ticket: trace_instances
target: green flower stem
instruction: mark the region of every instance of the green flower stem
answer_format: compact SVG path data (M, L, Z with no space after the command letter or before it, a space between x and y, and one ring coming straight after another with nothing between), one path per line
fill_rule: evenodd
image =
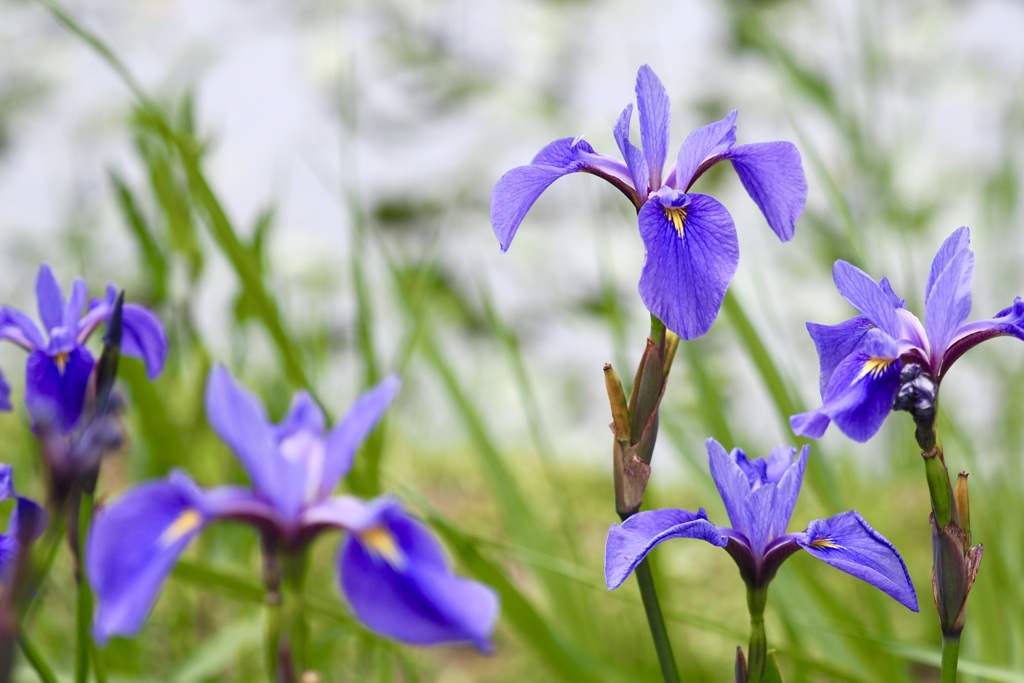
M290 663L282 662L282 666L287 666L300 674L306 669L307 661L306 655L308 636L308 625L305 619L304 587L308 563L308 554L305 548L295 552L286 553L282 559L282 593L283 627L281 650L289 654Z
M952 520L958 521L958 515L953 500L952 489L949 476L940 447L936 445L928 451L922 453L932 510L938 528L942 529Z
M77 589L75 659L75 683L87 683L89 678L90 660L90 653L94 648L90 632L93 607L93 598L86 573L84 558L84 550L93 512L93 496L91 492L78 491L78 506L76 544L76 573Z
M272 683L279 683L279 645L283 626L282 621L281 569L279 561L277 542L267 534L263 534L261 538L263 569L265 618L264 647L264 661L268 679Z
M751 624L750 638L747 656L748 672L748 682L753 683L759 683L764 676L766 666L767 650L767 642L764 621L764 613L767 597L767 586L760 588L752 588L748 587L747 598Z
M647 558L644 558L634 570L636 576L652 637L665 683L679 683L680 679L655 587L651 570Z
M957 675L957 668L960 639L960 635L944 635L942 645L941 674L941 683L955 683Z

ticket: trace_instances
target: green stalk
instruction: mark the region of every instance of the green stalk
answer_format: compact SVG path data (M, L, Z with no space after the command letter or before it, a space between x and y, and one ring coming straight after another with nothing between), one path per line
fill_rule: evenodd
M960 642L960 636L959 635L944 635L942 645L941 676L941 683L955 683L957 675L958 657Z
M266 672L270 683L278 683L279 644L282 632L282 622L281 569L277 552L277 543L267 533L260 536L263 564L263 578L265 589L264 598L265 612L264 657Z
M42 654L28 638L22 630L18 635L18 643L26 659L39 678L42 683L58 683L58 678Z
M308 554L305 548L298 551L286 553L282 559L282 594L283 628L281 649L289 654L286 662L284 656L280 665L292 667L288 674L301 676L307 667L306 646L308 639L308 625L305 619L304 587L306 575Z
M634 570L652 637L665 683L679 683L680 679L670 641L668 635L650 567L646 556Z
M90 664L90 652L94 647L90 633L90 629L93 606L93 598L86 573L84 558L84 550L93 511L93 496L91 492L79 491L77 526L76 571L77 587L76 616L75 667L74 683L88 683Z
M764 677L767 657L767 642L764 621L764 613L767 597L767 586L757 589L748 587L747 599L751 625L749 645L747 654L748 674L747 681L751 683L760 683Z

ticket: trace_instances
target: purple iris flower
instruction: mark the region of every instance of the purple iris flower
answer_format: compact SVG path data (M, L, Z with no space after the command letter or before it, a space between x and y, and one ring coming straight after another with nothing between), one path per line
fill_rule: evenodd
M98 601L94 635L101 644L111 636L137 632L152 607L164 579L187 544L210 523L219 520L241 521L254 525L283 552L302 552L317 534L332 527L347 532L336 561L341 587L357 617L371 630L396 640L419 645L468 642L485 651L497 616L498 600L491 588L453 574L440 546L425 526L408 515L396 501L386 496L368 502L348 495L331 496L339 480L349 471L357 448L379 420L399 389L398 378L391 377L361 396L343 420L325 434L324 415L307 393L299 391L281 424L270 423L258 399L235 382L226 369L214 367L206 387L206 414L215 431L232 448L253 481L253 488L226 486L203 490L180 470L164 480L141 484L98 514L87 545L87 567Z
M43 416L56 422L63 432L71 430L81 415L95 362L85 343L94 330L113 315L117 289L109 285L105 299L91 301L83 317L88 291L85 282L79 278L74 281L69 298L65 300L60 287L48 265L42 264L35 283L39 317L47 336L22 312L5 306L0 309L0 339L7 339L29 351L26 369L26 403L33 418ZM136 304L124 304L122 314L122 338L120 350L122 354L142 358L150 380L162 371L168 348L166 336L159 320L149 309Z
M801 548L820 560L880 589L914 612L918 609L915 591L902 559L891 543L877 532L854 510L822 520L812 521L804 532L786 533L802 482L809 450L805 444L795 461L796 448L777 446L767 457L750 461L742 450L734 449L730 455L714 438L706 442L712 476L725 505L732 528L716 526L709 521L704 510L665 509L639 512L621 524L611 526L606 544L605 575L608 589L616 589L655 546L670 538L696 538L726 549L736 562L742 577L751 590L766 587L783 561Z
M15 564L19 550L19 536L23 542L31 542L37 539L45 528L47 521L47 514L43 508L30 499L17 495L13 480L13 468L7 464L0 463L0 503L15 497L15 505L10 518L6 534L0 534L0 577L5 578ZM29 527L23 527L23 520L29 520Z
M639 285L640 296L649 310L682 339L701 337L714 322L738 263L739 253L734 221L726 209L713 197L688 191L695 181L709 168L723 159L731 161L745 188L782 242L791 239L806 200L806 183L798 150L790 142L769 142L736 146L735 112L688 135L667 175L663 173L668 151L670 123L670 102L666 89L648 65L642 65L636 79L636 98L640 127L641 149L630 143L630 133L633 105L628 103L615 124L614 135L624 161L597 153L582 137L557 139L539 152L530 165L513 168L499 180L492 194L491 221L502 250L507 250L519 226L535 201L552 182L568 173L585 172L604 178L626 195L637 209L640 233L647 251Z
M792 416L790 422L795 434L819 439L833 420L846 435L859 442L867 441L878 431L891 410L934 411L940 382L954 362L968 349L989 338L1006 335L1024 340L1024 302L1019 298L992 318L966 323L971 307L971 287L974 263L968 227L961 227L944 241L932 263L925 290L925 324L905 308L904 302L894 293L885 277L879 282L845 261L837 261L833 269L834 281L841 295L862 314L837 325L806 324L820 357L820 390L824 401L819 409Z

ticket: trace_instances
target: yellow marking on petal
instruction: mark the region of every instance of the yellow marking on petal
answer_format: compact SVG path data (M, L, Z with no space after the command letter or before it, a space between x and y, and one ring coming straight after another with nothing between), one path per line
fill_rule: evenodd
M54 356L54 360L57 365L60 374L63 375L65 371L66 366L69 359L69 354L66 352L60 352Z
M810 545L815 548L839 548L840 546L829 539L823 538L812 541Z
M893 363L897 360L896 358L876 357L870 357L865 363L860 375L862 377L869 375L869 374L876 378L880 375Z
M682 238L684 233L684 223L687 214L685 208L678 208L662 207L667 217L673 224L680 238Z
M375 526L358 534L360 541L368 548L385 559L390 564L395 567L401 567L404 563L404 557L393 535L383 526Z
M164 546L168 546L176 542L189 533L193 531L201 525L203 521L202 515L196 510L191 507L179 514L175 519L160 536L158 543Z

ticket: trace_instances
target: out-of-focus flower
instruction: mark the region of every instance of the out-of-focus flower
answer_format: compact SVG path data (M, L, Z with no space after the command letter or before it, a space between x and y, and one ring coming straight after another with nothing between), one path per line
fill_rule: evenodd
M5 578L14 565L20 549L19 537L24 541L32 542L42 534L47 522L47 513L36 503L30 499L17 494L13 481L13 468L9 465L0 463L0 502L15 497L15 505L10 518L6 534L0 534L0 578ZM31 528L23 528L25 519L31 520Z
M605 572L608 589L617 588L656 545L671 538L697 538L726 549L736 562L747 586L755 591L766 587L783 561L801 548L820 560L878 588L915 612L918 608L916 593L901 557L892 545L853 510L826 519L812 521L804 532L785 533L801 487L809 449L806 445L794 461L795 447L778 446L767 457L750 461L742 450L734 449L730 455L715 439L708 439L707 444L711 473L725 505L732 527L717 527L709 521L704 510L662 509L637 513L621 524L611 526L606 545Z
M738 263L739 253L734 223L728 211L714 197L689 191L692 185L708 168L723 160L731 161L742 183L780 239L789 241L806 201L806 183L798 151L790 142L769 142L735 146L735 110L725 118L692 132L683 143L674 165L664 174L669 142L670 104L666 89L650 67L643 64L637 74L636 95L642 147L631 144L630 133L633 105L627 105L615 125L614 135L624 161L598 153L581 137L557 139L539 152L530 164L512 169L501 178L494 189L491 204L491 223L503 251L508 249L516 231L535 201L552 182L569 173L586 172L604 178L626 195L637 209L640 233L647 251L639 285L640 296L648 309L683 340L702 336L714 322Z
M909 311L885 278L877 282L861 270L843 261L837 261L832 272L839 293L862 314L837 325L806 324L820 357L820 386L823 402L820 408L790 417L795 434L815 438L821 438L830 422L835 422L846 435L859 442L867 441L877 432L892 409L906 410L917 416L934 414L940 382L954 362L966 351L989 338L1007 335L1024 340L1024 302L1019 298L992 318L966 323L971 307L971 287L974 263L968 227L961 227L945 240L932 262L925 290L925 324Z
M40 266L36 284L38 311L46 337L26 314L6 306L0 308L0 338L14 342L29 352L26 368L26 403L34 418L41 416L56 423L62 431L72 430L82 413L88 386L96 361L84 344L95 329L110 318L114 311L117 293L113 286L108 287L105 299L92 301L82 316L88 294L85 281L75 279L67 301L48 265ZM123 304L121 353L143 359L149 378L155 378L162 369L167 353L167 339L159 319L145 307L135 304Z
M213 428L234 451L252 480L253 487L226 486L203 490L183 472L175 472L166 480L140 484L97 515L87 546L87 565L98 603L94 635L102 643L111 635L128 635L139 629L155 601L163 580L187 544L210 523L217 520L237 520L254 525L283 552L302 552L319 532L336 527L347 534L340 548L337 566L341 588L357 617L373 631L400 641L419 645L466 642L487 650L498 609L498 598L489 587L453 574L440 546L425 526L408 515L394 499L383 497L368 501L347 495L331 496L339 480L350 470L356 450L394 398L400 382L393 376L363 395L336 427L325 433L324 415L309 395L300 391L281 424L270 423L258 399L236 383L224 367L213 368L206 387L206 413Z

